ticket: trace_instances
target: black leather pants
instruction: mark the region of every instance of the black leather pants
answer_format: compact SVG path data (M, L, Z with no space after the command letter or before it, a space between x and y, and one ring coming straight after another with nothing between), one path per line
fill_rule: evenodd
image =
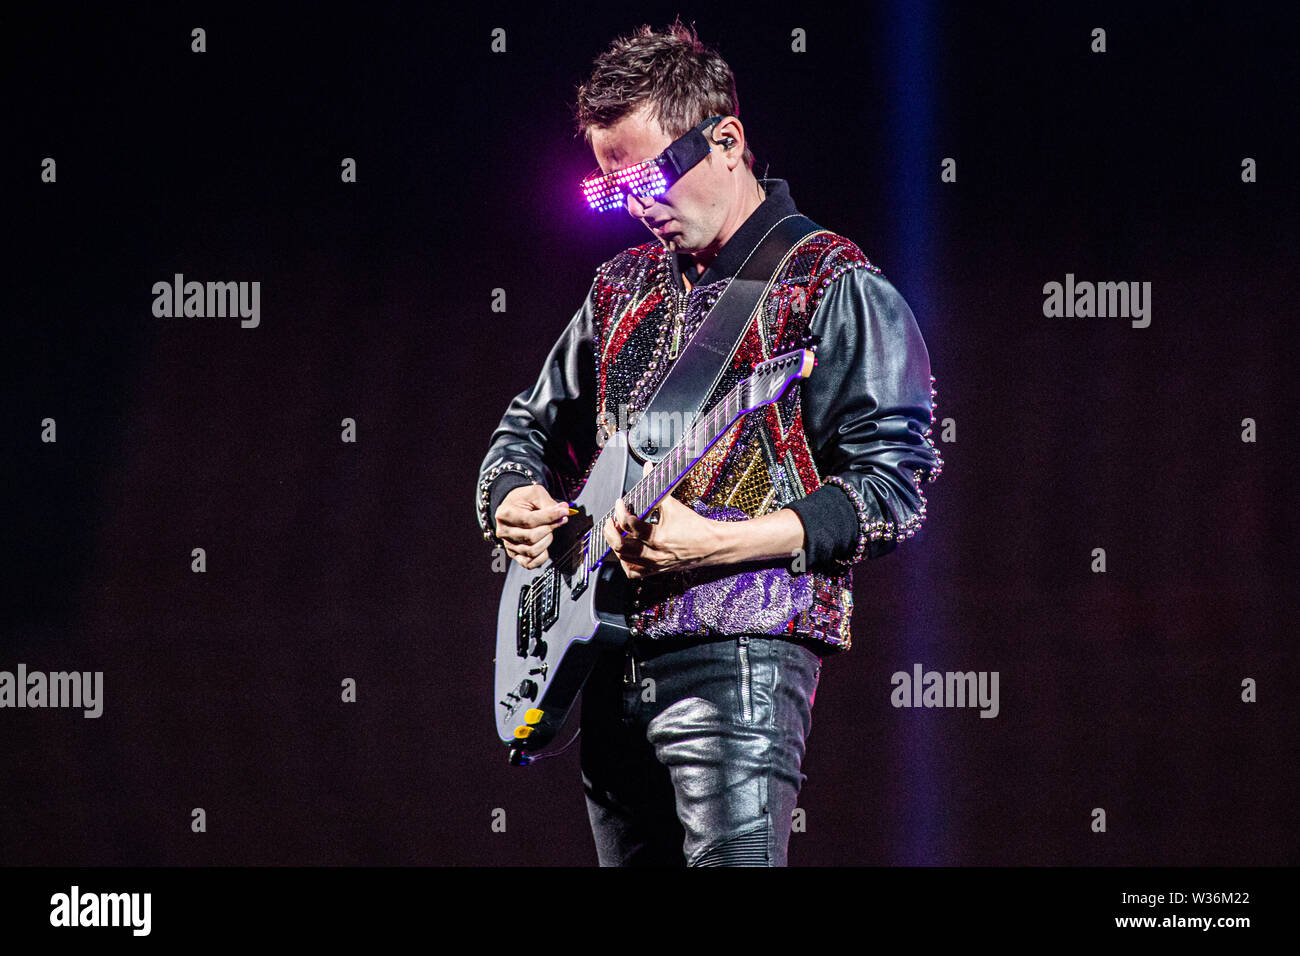
M608 653L600 659L582 694L581 763L588 810L601 866L786 865L792 813L805 775L800 772L822 660L811 649L789 640L759 636L741 636L706 642L639 641L631 643L626 653Z

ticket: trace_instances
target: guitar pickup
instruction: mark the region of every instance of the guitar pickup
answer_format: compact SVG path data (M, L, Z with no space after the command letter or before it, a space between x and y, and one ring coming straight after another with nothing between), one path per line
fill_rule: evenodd
M520 589L516 623L516 652L518 657L527 658L532 647L545 648L540 636L556 622L559 612L559 576L554 567L550 567L532 583Z

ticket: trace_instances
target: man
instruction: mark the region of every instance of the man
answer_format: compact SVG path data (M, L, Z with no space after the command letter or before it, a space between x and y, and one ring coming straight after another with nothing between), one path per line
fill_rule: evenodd
M822 229L802 239L783 261L712 396L717 399L766 358L816 342L818 367L779 400L740 419L644 521L619 503L603 534L635 588L627 610L631 636L625 651L602 657L583 690L580 757L589 816L601 865L785 865L793 811L804 776L800 771L822 659L850 648L851 568L860 560L882 557L915 532L926 514L921 482L938 476L943 463L930 438L934 397L928 355L914 317L898 292L849 240ZM711 308L771 227L797 212L784 180L755 179L730 67L677 22L662 33L646 27L611 44L578 92L577 119L601 169L587 195L611 195L655 237L601 265L584 303L554 346L535 385L514 399L494 434L480 473L477 514L485 536L527 569L543 566L554 534L606 439L634 422ZM708 151L667 188L621 187L612 175L677 147L693 128L708 136Z

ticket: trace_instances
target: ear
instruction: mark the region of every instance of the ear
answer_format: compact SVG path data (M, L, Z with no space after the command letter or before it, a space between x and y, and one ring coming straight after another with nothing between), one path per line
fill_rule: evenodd
M728 116L711 129L709 137L715 147L719 149L729 169L733 169L742 162L745 146L745 136L743 126L738 118L734 116Z

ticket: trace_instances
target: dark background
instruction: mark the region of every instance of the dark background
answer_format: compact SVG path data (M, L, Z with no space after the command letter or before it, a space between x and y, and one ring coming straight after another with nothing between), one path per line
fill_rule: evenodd
M54 7L7 23L5 176L10 244L5 331L3 670L104 670L104 716L64 710L0 710L0 864L593 864L576 751L524 770L508 767L490 719L494 615L500 584L473 518L476 474L493 426L580 303L597 265L648 234L624 217L594 220L581 208L575 182L595 165L569 120L573 87L613 36L682 13L732 64L757 169L787 179L803 213L856 241L907 298L925 336L938 389L937 418L957 422L921 533L856 573L855 649L825 666L804 768L807 832L792 836L791 864L1278 865L1296 862L1295 486L1283 446L1294 424L1292 326L1296 313L1295 33L1264 5L991 9L987 6L666 4L432 10L416 5L282 12L202 7L145 12ZM927 669L999 671L1001 714L891 708L889 675L919 662ZM196 281L261 281L262 321L154 318L152 284L179 272ZM1042 285L1076 279L1152 282L1153 320L1044 318ZM1108 30L1108 53L1088 52L1094 26ZM342 157L358 160L358 183L339 182ZM39 182L43 157L57 159L58 184ZM192 27L207 29L208 53L190 53ZM359 442L339 442L342 418L357 419ZM1258 183L1240 182L1242 157L1258 160ZM207 574L189 571L191 548L207 549ZM1239 701L1244 677L1259 681L1259 703ZM44 417L57 419L58 444L39 442ZM945 156L957 158L958 183L939 182ZM789 52L793 28L807 30L808 53ZM207 833L190 832L191 808L207 810ZM358 703L339 702L345 677L358 681ZM1092 808L1107 810L1107 833L1090 831ZM488 49L496 26L506 28L508 53ZM1107 573L1089 571L1095 547L1106 549ZM1240 441L1245 417L1258 422L1258 442ZM492 289L506 289L507 312L491 312ZM507 832L491 832L493 808L507 811Z

